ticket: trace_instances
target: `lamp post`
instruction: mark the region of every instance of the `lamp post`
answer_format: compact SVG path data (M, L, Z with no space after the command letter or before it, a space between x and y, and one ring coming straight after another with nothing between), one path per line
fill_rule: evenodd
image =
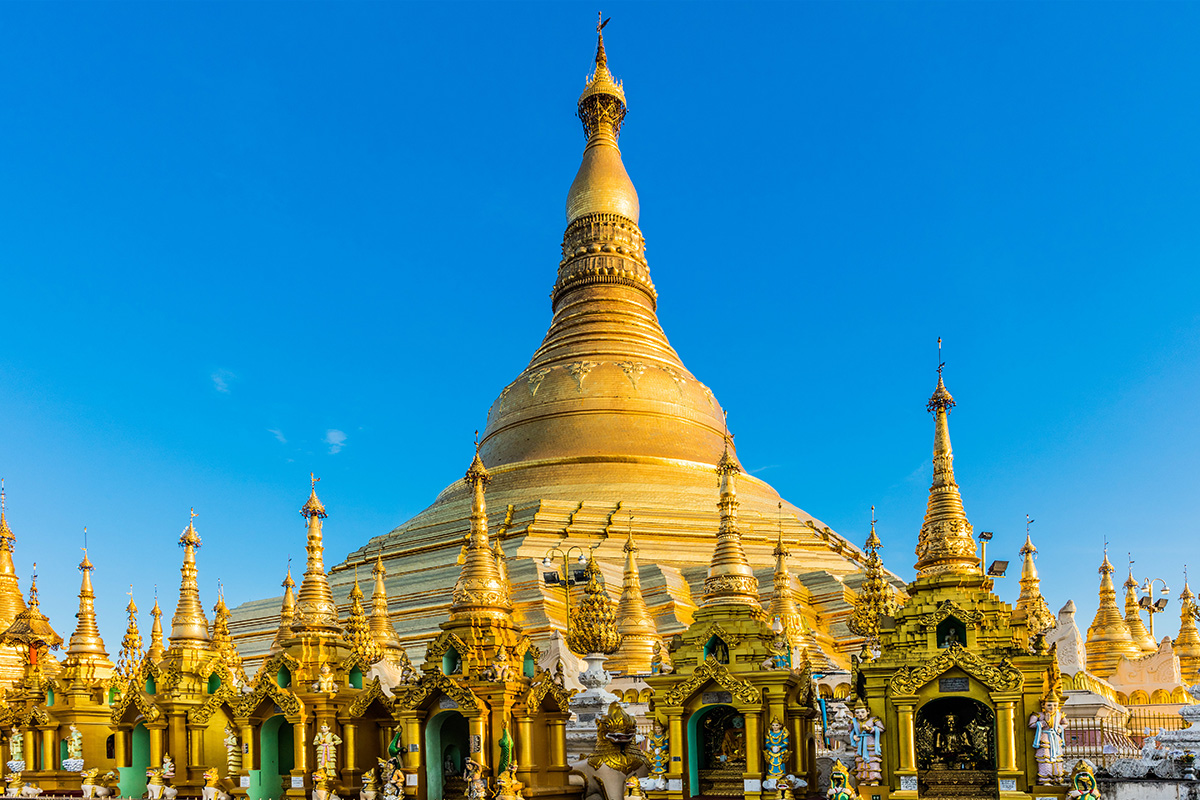
M1154 639L1154 615L1165 610L1169 602L1168 598L1170 589L1162 578L1147 579L1141 588L1146 594L1138 600L1139 607L1148 612L1149 624L1149 633ZM1156 601L1153 600L1153 587L1155 583L1161 583L1162 587L1160 591L1163 597Z
M577 563L582 566L587 564L587 552L584 548L577 546L570 546L565 551L558 547L552 547L546 553L542 561L544 567L554 567L554 573L544 573L544 579L549 586L559 582L563 585L565 596L566 631L569 635L571 626L570 613L570 589L573 584L580 579L577 574L573 575L569 568L569 562L573 552L578 552ZM556 563L561 558L561 566Z

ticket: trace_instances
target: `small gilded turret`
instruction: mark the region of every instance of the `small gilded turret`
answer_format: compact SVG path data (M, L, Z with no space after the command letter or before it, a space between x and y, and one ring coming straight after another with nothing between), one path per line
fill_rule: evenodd
M315 493L315 483L320 480L311 475L311 495L300 511L306 520L308 529L306 545L307 563L296 601L292 631L299 635L329 638L340 636L342 632L336 607L323 565L323 545L322 522L327 516L326 510Z
M112 673L114 667L107 654L96 620L94 601L95 597L90 575L95 568L88 558L86 548L83 549L83 557L79 566L82 575L77 616L77 626L69 641L64 666L68 667L85 668L89 679L102 680L107 679Z
M806 632L803 619L796 605L789 572L787 568L787 561L789 553L785 547L782 536L782 525L780 524L777 537L777 543L773 553L775 557L775 567L773 577L773 590L768 615L774 620L778 620L788 641L794 646L798 646L805 637Z
M1152 654L1158 651L1158 645L1150 633L1141 617L1141 609L1137 595L1139 585L1134 577L1131 562L1128 577L1124 585L1125 593L1125 621L1132 638L1144 654Z
M244 683L246 679L240 654L238 652L229 628L229 622L231 615L223 596L223 590L219 585L217 601L213 608L214 614L211 637L211 645L220 660L228 669L235 680Z
M577 607L572 610L567 637L568 647L578 655L587 655L595 653L612 654L618 650L621 640L617 627L616 605L608 594L599 567L594 557L589 557L584 573L586 580L582 599Z
M0 629L7 628L15 618L26 606L19 587L19 583L12 556L17 538L9 526L6 516L6 497L2 479L0 481Z
M382 653L372 637L369 623L363 602L364 598L356 573L350 596L350 611L345 627L346 638L354 651L367 663L374 663L382 658Z
M650 673L655 645L660 641L653 618L649 612L642 591L637 560L638 547L634 541L631 525L624 548L625 562L621 597L617 607L617 631L621 638L619 649L608 662L608 668L627 675Z
M208 621L202 606L198 586L198 572L195 555L202 544L201 539L194 526L195 513L193 508L189 523L180 536L179 544L184 550L184 558L181 570L181 581L177 606L173 616L169 641L172 648L208 649L210 644Z
M389 614L389 603L385 584L386 570L380 553L377 557L372 573L374 581L369 621L370 631L376 645L385 656L396 657L402 649L399 637Z
M1195 596L1191 591L1187 581L1185 568L1185 583L1180 595L1180 627L1178 636L1174 639L1174 651L1178 655L1184 684L1191 685L1200 681L1200 634L1197 630L1197 604Z
M162 619L162 612L158 602L156 590L155 600L151 612L152 619L151 642L146 654L147 661L156 664L162 661L166 653L164 642Z
M281 585L285 590L281 606L279 626L269 651L272 654L279 652L283 649L283 644L293 636L292 631L295 609L294 581L291 574L289 562L285 579Z
M485 490L491 478L481 459L476 444L476 453L464 479L472 493L472 507L470 515L470 528L459 556L460 574L453 591L450 612L451 621L464 619L481 618L508 620L512 612L509 587L490 545L486 515Z
M28 601L25 608L19 613L0 637L0 642L7 644L20 644L28 648L30 666L37 666L39 653L46 649L58 649L63 642L62 637L57 634L50 625L47 617L41 613L38 595L36 566L35 562L30 585Z
M924 522L920 531L916 550L918 578L948 573L981 575L980 560L977 556L972 527L965 513L959 488L955 480L951 442L948 427L948 415L956 403L944 385L941 365L939 365L937 386L927 405L927 410L935 416L935 437L933 459L933 477Z
M717 542L704 583L704 595L700 605L704 608L732 604L750 606L762 619L767 618L758 601L759 585L745 554L738 527L736 479L741 470L729 450L729 437L726 433L726 446L716 468L719 479L720 498L718 504L720 519Z
M1116 603L1116 594L1112 579L1114 570L1105 553L1099 571L1101 577L1099 593L1099 606L1092 624L1088 629L1086 645L1086 664L1088 671L1100 677L1107 677L1115 673L1120 658L1135 659L1141 656L1141 650L1134 641Z
M138 609L134 600L131 585L129 593L129 602L126 608L128 619L127 629L123 638L116 666L116 673L124 682L132 679L140 667L144 657L143 648L143 640L138 627Z
M1014 619L1024 619L1029 634L1035 637L1045 633L1057 626L1057 620L1040 591L1040 581L1035 563L1037 549L1033 544L1027 527L1027 540L1019 552L1023 559L1022 573L1020 581L1020 593L1015 608Z

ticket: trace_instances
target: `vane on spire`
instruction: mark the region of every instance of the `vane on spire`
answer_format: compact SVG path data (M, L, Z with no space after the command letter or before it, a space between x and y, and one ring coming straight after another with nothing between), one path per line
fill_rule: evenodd
M942 358L942 338L938 337L937 341L938 349L938 365L937 370L940 378L941 378L945 364Z
M598 22L596 30L598 34L602 34L603 29L604 29L611 19L611 17L607 19L603 18L602 12L598 12Z
M4 484L4 478L0 478L0 514L4 513L6 509L5 501L6 499Z
M315 477L315 473L310 471L310 481L311 487L315 492L315 482L319 482L320 478Z
M927 404L927 410L931 413L942 411L948 413L956 404L952 396L945 387L943 380L943 374L945 363L942 359L942 340L940 336L937 341L938 345L938 381L936 389Z
M878 521L875 514L876 509L873 504L871 507L871 519L870 524L873 531Z
M477 428L474 433L474 442L476 453L478 453L480 448L479 432Z
M1027 537L1030 532L1030 526L1036 521L1031 518L1029 514L1025 514L1027 523L1026 524ZM1132 565L1132 558L1130 562Z

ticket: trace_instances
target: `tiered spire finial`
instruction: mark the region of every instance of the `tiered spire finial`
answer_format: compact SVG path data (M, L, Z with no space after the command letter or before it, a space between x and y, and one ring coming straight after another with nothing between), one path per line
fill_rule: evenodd
M213 609L214 613L211 638L212 649L217 652L221 661L229 670L232 676L237 680L244 683L246 679L241 658L238 652L229 629L229 621L231 614L224 599L222 586L218 581L218 599Z
M927 405L927 410L935 416L935 436L933 460L933 477L924 521L918 538L916 567L919 578L948 573L981 575L980 560L977 556L972 527L966 516L953 468L953 456L948 426L948 413L957 403L945 387L943 376L944 363L941 359L941 338L938 342L939 361L937 386Z
M346 637L354 651L368 663L374 663L382 658L382 653L372 636L365 608L363 603L364 595L361 590L356 567L353 585L349 596L351 603L348 619L345 625Z
M622 639L617 628L617 612L616 605L607 593L601 572L593 554L590 554L584 571L586 581L582 599L577 607L572 610L567 636L568 647L580 656L595 653L612 654L618 650Z
M1101 577L1099 591L1099 605L1094 619L1087 632L1086 651L1086 665L1088 670L1100 677L1107 677L1115 673L1118 662L1122 657L1132 659L1141 656L1141 650L1134 641L1116 603L1116 594L1112 578L1114 569L1107 557L1107 544L1105 544L1104 555L1099 571Z
M1141 617L1141 609L1137 595L1139 584L1134 576L1133 569L1134 560L1131 553L1128 553L1129 570L1127 579L1123 586L1125 590L1125 621L1132 638L1145 655L1155 653L1158 649L1157 644Z
M629 514L627 538L623 548L625 562L621 595L617 607L617 631L622 640L617 652L608 663L610 667L625 674L642 674L650 672L655 644L660 641L654 620L646 604L642 591L637 560L638 549L632 531L633 515Z
M401 644L389 612L389 602L385 583L386 573L381 550L378 554L372 572L374 583L369 621L370 631L377 647L386 655L392 655L401 650Z
M0 479L0 628L7 627L19 613L25 609L25 602L19 587L19 582L12 556L17 538L9 526L6 516L6 493L3 479Z
M292 626L294 621L295 607L294 582L291 572L291 557L288 561L286 576L281 585L285 590L280 611L280 620L276 635L268 652L273 654L283 649L283 643L292 637Z
M491 478L480 456L477 431L474 457L464 479L472 494L472 505L468 532L458 560L461 570L452 595L450 615L451 620L476 618L509 619L512 609L509 586L498 564L489 541L485 492Z
M794 646L798 646L806 633L803 619L796 605L789 572L787 568L787 560L790 555L784 544L782 533L782 502L777 505L777 543L773 553L776 559L773 580L773 592L768 614L773 619L778 619L789 642Z
M726 418L723 454L715 469L719 479L719 496L718 506L720 517L717 542L704 584L702 607L731 604L746 605L757 611L756 616L766 617L758 600L759 583L746 557L740 535L737 518L738 507L736 481L741 469L730 453L729 447L733 437L729 432Z
M1023 559L1022 573L1020 581L1020 593L1015 608L1018 615L1024 615L1028 631L1033 636L1041 635L1057 626L1057 618L1052 612L1040 591L1040 581L1035 563L1037 548L1033 545L1029 528L1033 521L1027 513L1027 538L1019 553Z
M146 654L148 660L156 664L164 658L166 650L165 651L162 621L162 612L159 605L157 587L155 587L154 602L151 612L152 619L151 642Z
M137 672L144 658L143 649L143 640L138 627L138 609L133 597L133 589L132 584L128 593L129 601L126 610L128 617L128 625L123 639L116 666L117 675L124 681L130 680Z
M292 629L295 634L325 638L339 636L342 631L323 563L323 544L322 521L328 516L324 507L315 492L315 485L320 479L310 472L311 494L299 513L307 520L306 567L297 596Z
M879 551L883 545L876 531L877 520L875 514L875 507L871 506L870 532L864 547L867 557L864 572L865 576L860 588L848 626L854 633L865 637L864 652L871 654L879 637L881 617L892 615L894 609L894 600Z
M21 643L29 647L30 664L36 667L38 651L43 648L56 649L63 643L62 638L51 627L47 618L40 610L37 585L37 565L34 561L27 605L16 617L0 637L2 641Z
M208 649L210 645L209 626L200 598L198 583L198 572L195 555L203 543L194 525L194 519L198 516L192 507L189 523L180 536L179 545L184 548L184 559L181 568L181 579L178 602L172 620L170 643L172 647L185 647Z
M97 623L94 602L95 597L91 577L94 567L88 558L86 545L84 546L82 559L78 567L82 575L76 629L70 638L67 651L69 662L87 662L99 670L104 671L112 669ZM86 542L86 528L83 529Z
M1190 588L1187 578L1187 566L1184 565L1185 582L1179 597L1180 603L1180 627L1178 636L1174 639L1174 651L1179 656L1183 682L1188 686L1200 680L1200 634L1197 630L1197 616L1200 612L1197 605L1196 598Z
M589 141L598 137L609 139L615 145L627 109L625 96L621 82L615 81L609 70L602 32L610 20L604 20L600 13L596 27L597 45L594 72L588 77L586 86L578 102L578 115L583 125L585 134Z

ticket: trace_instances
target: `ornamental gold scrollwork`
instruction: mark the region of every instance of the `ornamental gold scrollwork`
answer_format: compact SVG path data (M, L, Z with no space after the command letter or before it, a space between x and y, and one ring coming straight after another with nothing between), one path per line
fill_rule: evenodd
M232 713L237 700L241 697L241 693L231 688L229 684L222 682L215 693L207 697L204 703L187 712L187 718L190 723L197 724L205 724L209 722L215 712L223 705L227 706Z
M646 370L645 364L639 361L624 361L615 363L626 375L636 391L639 380Z
M567 365L567 371L576 381L578 390L582 392L583 383L588 374L599 364L592 361L583 360L574 362Z
M735 700L743 704L751 705L761 702L761 691L748 682L732 675L726 667L718 662L714 656L710 655L705 662L697 666L689 678L669 691L664 697L664 704L670 706L681 706L690 697L710 680L732 694Z
M347 708L347 715L353 719L363 715L372 702L378 701L391 715L393 708L393 701L385 693L377 675L368 687L362 692L355 699Z
M452 647L464 660L470 649L462 639L452 632L444 631L434 641L429 644L426 651L425 660L427 664L442 658Z
M568 690L554 680L549 672L541 671L540 680L533 684L526 698L525 704L531 713L538 709L548 696L553 699L557 711L564 712L569 711L569 703L571 698L577 690Z
M146 721L156 721L161 715L161 711L153 701L148 699L139 686L131 682L114 705L110 713L110 718L113 724L118 724L131 704L135 706Z
M727 646L731 648L735 647L743 641L744 637L735 634L728 631L718 622L713 622L706 628L698 639L701 646L710 641L714 636L720 638Z
M536 396L537 391L545 377L551 372L551 368L542 368L533 373L528 376L528 383L531 396Z
M303 704L293 693L278 686L273 677L266 674L260 673L256 680L253 690L242 697L232 709L234 718L249 718L255 711L260 703L269 698L277 705L286 717L294 718L300 716L303 710Z
M984 616L981 611L964 609L952 600L942 600L934 610L918 616L917 623L928 628L935 628L948 617L953 616L964 624L977 625L983 620Z
M954 645L941 651L938 655L916 667L909 667L898 670L889 683L889 692L894 695L912 695L939 675L956 666L973 676L992 691L1012 691L1021 687L1024 680L1022 675L1006 657L997 667L990 664L958 645Z
M438 671L434 670L425 673L417 684L411 687L404 693L394 698L394 711L413 710L437 693L443 694L456 702L460 709L478 710L481 703L474 693Z

